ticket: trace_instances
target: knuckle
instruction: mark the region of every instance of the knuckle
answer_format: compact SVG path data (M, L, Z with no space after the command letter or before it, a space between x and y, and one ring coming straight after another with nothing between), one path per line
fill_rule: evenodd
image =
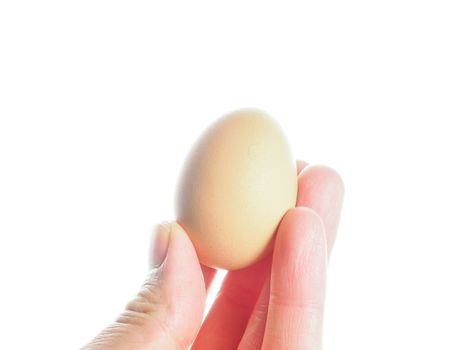
M300 298L271 293L270 298L270 303L279 307L289 309L294 309L313 314L319 315L323 314L324 310L324 300L319 297L302 297Z

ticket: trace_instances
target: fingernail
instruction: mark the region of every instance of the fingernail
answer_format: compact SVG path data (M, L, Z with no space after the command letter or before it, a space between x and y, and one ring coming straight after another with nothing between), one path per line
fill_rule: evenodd
M152 240L153 244L151 251L150 260L150 264L152 268L161 266L165 259L167 254L170 238L170 234L172 226L172 222L164 222L157 225L154 232L154 236Z

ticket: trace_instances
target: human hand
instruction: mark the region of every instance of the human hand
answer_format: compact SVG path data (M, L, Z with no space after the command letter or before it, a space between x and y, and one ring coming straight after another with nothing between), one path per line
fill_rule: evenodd
M338 174L330 168L318 166L311 167L299 160L297 166L299 187L296 207L285 214L278 228L273 253L251 267L227 273L216 299L204 322L202 320L207 291L215 275L215 270L200 264L190 240L181 227L175 223L159 225L152 250L152 268L147 279L138 295L127 305L125 311L90 343L83 350L107 350L132 349L136 350L163 349L188 349L192 343L191 349L241 349L245 350L262 349L321 349L322 327L327 261L335 240L344 190L342 181Z

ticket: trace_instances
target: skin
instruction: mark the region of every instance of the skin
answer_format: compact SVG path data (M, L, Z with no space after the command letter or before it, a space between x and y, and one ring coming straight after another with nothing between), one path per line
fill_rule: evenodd
M175 223L167 224L170 230L167 254L161 266L152 268L141 290L118 318L83 349L88 350L132 349L136 350L171 349L207 349L238 349L242 350L265 349L322 349L322 334L326 273L328 261L335 240L344 192L343 181L333 169L322 166L309 166L303 161L297 161L298 180L299 188L296 206L285 214L277 230L273 253L253 266L228 273L212 307L206 318L202 321L207 292L215 274L215 270L200 264L190 240L181 227Z

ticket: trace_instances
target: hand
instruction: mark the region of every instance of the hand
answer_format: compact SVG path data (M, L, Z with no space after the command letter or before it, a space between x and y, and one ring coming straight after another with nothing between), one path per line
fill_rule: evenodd
M207 291L215 275L215 270L200 264L190 240L181 227L175 223L159 225L152 254L153 266L141 290L115 322L98 335L84 350L107 350L132 349L136 350L163 349L188 349L192 343L192 350L218 349L223 350L238 348L242 350L265 349L321 349L322 328L327 261L335 240L344 190L341 178L330 168L318 166L310 167L305 162L297 161L299 189L296 208L289 210L282 219L277 231L273 253L253 266L228 273L212 307L203 323L202 319Z

